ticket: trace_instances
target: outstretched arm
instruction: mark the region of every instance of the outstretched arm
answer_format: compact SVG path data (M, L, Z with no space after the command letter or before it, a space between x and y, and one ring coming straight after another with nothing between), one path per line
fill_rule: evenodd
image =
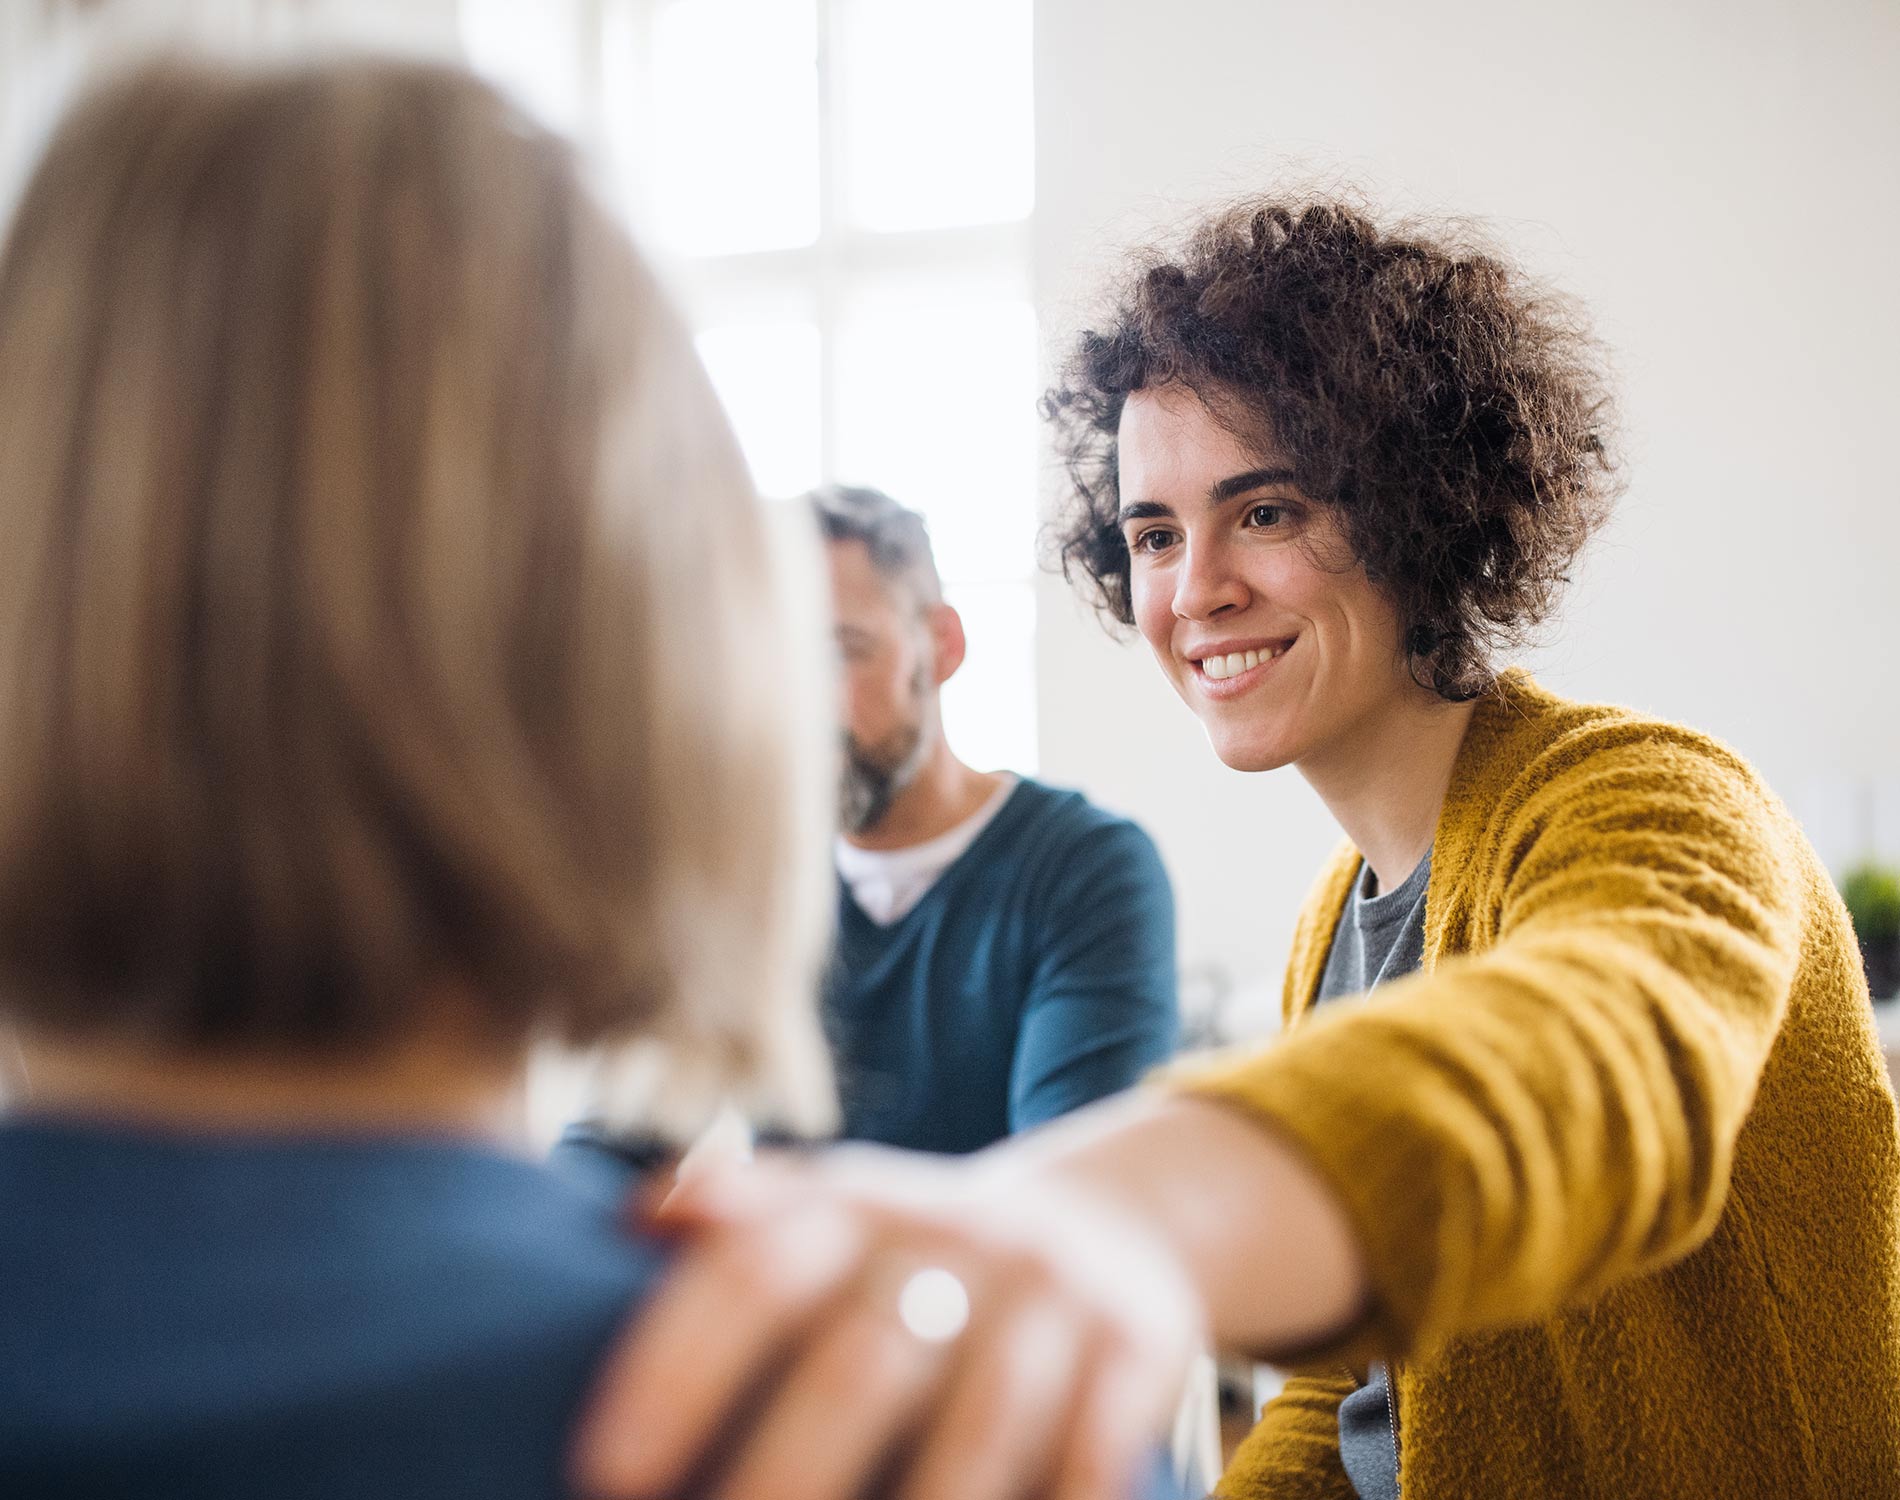
M668 1221L690 1236L678 1265L606 1368L580 1443L577 1472L592 1494L665 1496L715 1451L724 1470L723 1500L797 1494L809 1500L845 1500L878 1474L892 1444L912 1440L900 1493L908 1500L1001 1500L1034 1486L1057 1500L1125 1496L1169 1420L1190 1361L1211 1328L1217 1342L1269 1350L1298 1348L1332 1337L1358 1317L1365 1292L1356 1249L1331 1193L1277 1137L1222 1106L1150 1093L1108 1102L956 1165L861 1148L714 1177L686 1187L668 1206ZM970 1324L950 1346L922 1346L896 1317L896 1288L912 1270L948 1268L969 1288Z
M1790 822L1740 764L1701 737L1665 726L1624 724L1572 736L1527 770L1484 836L1492 846L1467 866L1475 952L1384 988L1367 1004L1311 1017L1271 1047L1177 1074L1177 1082L1282 1132L1338 1191L1365 1251L1373 1292L1371 1321L1345 1357L1415 1354L1461 1334L1542 1318L1689 1253L1711 1232L1726 1203L1732 1159L1767 1056L1788 1004L1814 870Z

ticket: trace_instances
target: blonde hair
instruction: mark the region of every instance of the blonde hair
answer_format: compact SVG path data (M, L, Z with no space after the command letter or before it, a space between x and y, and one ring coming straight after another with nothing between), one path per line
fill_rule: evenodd
M421 63L359 57L264 71L180 60L146 65L93 94L58 129L23 195L0 267L0 913L0 1007L32 1028L190 1049L350 1052L402 1036L445 984L497 1044L661 1042L686 1074L810 1119L824 1078L810 985L822 943L823 763L805 631L787 623L787 583L723 416L652 274L584 185L571 150L466 73Z

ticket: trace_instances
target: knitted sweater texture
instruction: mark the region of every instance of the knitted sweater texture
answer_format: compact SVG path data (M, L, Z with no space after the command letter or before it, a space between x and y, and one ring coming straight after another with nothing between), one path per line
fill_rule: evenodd
M1786 810L1737 756L1703 735L1623 709L1567 703L1511 673L1474 713L1435 836L1423 972L1337 1013L1309 1013L1359 854L1343 848L1317 884L1297 929L1283 999L1289 1031L1265 1052L1233 1053L1175 1075L1190 1090L1249 1111L1299 1147L1334 1186L1364 1246L1374 1298L1365 1322L1330 1349L1308 1353L1234 1460L1217 1493L1232 1500L1352 1500L1338 1456L1337 1406L1369 1356L1394 1360L1404 1500L1876 1497L1900 1495L1900 1133L1850 924L1825 871Z

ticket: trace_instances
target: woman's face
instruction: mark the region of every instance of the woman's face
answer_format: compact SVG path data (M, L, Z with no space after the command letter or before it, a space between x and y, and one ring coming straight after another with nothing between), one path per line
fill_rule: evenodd
M1303 496L1293 483L1289 466L1271 451L1244 444L1217 421L1197 396L1177 384L1132 393L1122 412L1118 441L1122 531L1129 550L1132 605L1137 626L1176 690L1201 721L1220 760L1235 769L1256 771L1350 755L1377 735L1389 711L1423 692L1409 675L1398 614L1353 558L1329 509Z

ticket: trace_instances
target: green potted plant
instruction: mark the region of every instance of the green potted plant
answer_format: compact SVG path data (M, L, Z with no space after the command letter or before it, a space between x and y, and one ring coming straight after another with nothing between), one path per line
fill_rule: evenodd
M1868 862L1849 872L1842 882L1842 892L1855 928L1871 993L1876 1000L1893 999L1900 990L1900 871Z

